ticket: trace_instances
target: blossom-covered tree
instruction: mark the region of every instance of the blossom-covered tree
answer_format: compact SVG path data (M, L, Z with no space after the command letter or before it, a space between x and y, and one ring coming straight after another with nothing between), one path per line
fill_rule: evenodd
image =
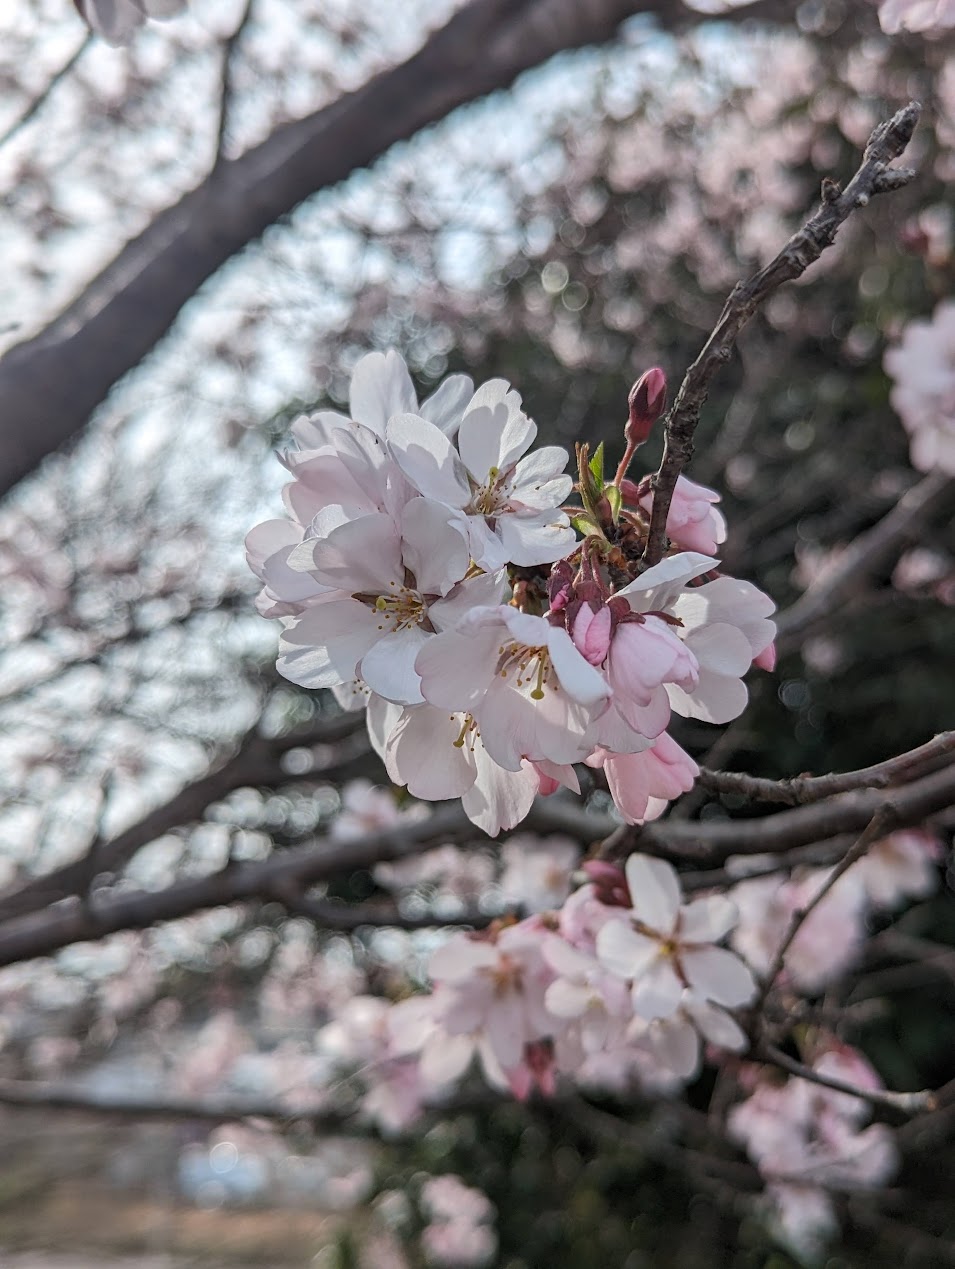
M190 1123L175 1168L182 1194L229 1203L278 1194L315 1162L324 1211L363 1204L368 1218L337 1232L339 1264L625 1263L742 1264L747 1254L872 1264L892 1242L927 1265L950 1260L950 848L955 789L949 656L953 594L950 317L953 70L944 6L884 4L788 17L757 3L713 29L699 11L656 6L657 28L626 24L604 49L548 68L302 209L194 303L153 361L111 397L78 445L16 490L0 514L5 623L0 668L2 1104ZM1 156L17 225L9 234L14 319L0 373L14 440L62 399L52 435L72 434L112 382L149 348L208 271L305 195L552 51L610 36L635 5L424 4L394 15L317 3L280 20L267 6L83 2L88 37L68 4L43 0L17 15L7 71L19 97ZM190 74L208 83L215 110L180 112ZM336 163L295 176L292 154L313 155L316 128ZM112 197L109 232L94 253L92 223Z

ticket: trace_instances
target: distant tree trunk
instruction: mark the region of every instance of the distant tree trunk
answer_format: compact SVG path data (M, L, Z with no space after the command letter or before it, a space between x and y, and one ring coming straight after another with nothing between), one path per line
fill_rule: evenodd
M304 119L278 127L265 141L236 160L219 162L200 186L163 212L86 287L82 294L38 335L10 349L0 360L0 496L83 427L94 409L126 372L136 366L167 332L183 305L222 264L312 193L330 187L460 105L508 85L521 73L561 51L609 39L624 18L636 12L653 13L667 26L701 19L675 0L471 0L410 59ZM766 0L742 11L765 10Z

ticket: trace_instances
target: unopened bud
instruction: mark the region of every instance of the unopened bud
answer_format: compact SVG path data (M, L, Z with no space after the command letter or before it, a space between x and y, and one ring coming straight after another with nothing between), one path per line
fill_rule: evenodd
M628 478L623 478L620 482L619 488L624 505L632 507L636 507L639 503L639 500L642 495L638 484Z
M663 413L666 405L667 389L665 372L657 366L645 372L631 389L628 400L629 408L629 416L625 431L625 439L629 445L641 445L647 440L653 425Z

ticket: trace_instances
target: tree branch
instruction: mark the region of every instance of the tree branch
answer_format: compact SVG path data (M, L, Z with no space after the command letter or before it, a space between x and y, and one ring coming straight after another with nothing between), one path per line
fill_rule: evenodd
M922 108L913 101L889 120L876 128L867 142L862 164L844 191L832 180L824 181L820 208L787 243L773 261L745 282L736 285L701 353L687 371L665 424L665 449L660 465L652 479L653 500L648 538L641 567L648 568L659 562L666 550L666 522L677 479L692 457L694 435L711 381L719 367L729 362L738 334L768 297L784 283L800 277L834 241L838 230L855 209L865 207L874 195L902 187L916 175L909 169L890 169L889 164L903 153L913 133Z
M955 731L940 733L922 746L887 760L852 772L836 773L815 777L804 776L778 780L753 777L743 773L725 772L701 769L698 783L713 792L739 794L755 800L782 803L792 806L813 803L832 795L860 788L884 788L899 781L904 776L911 778L917 768L955 751Z
M364 720L347 714L338 718L321 720L306 731L295 731L279 737L262 737L256 724L241 739L235 753L220 767L190 784L111 840L100 844L96 859L97 873L117 872L143 847L174 828L199 820L208 806L222 799L235 789L247 786L267 786L294 778L282 769L281 757L291 749L321 743L329 744L341 741L354 733ZM12 893L0 896L0 921L27 914L75 894L89 884L88 860L84 857L27 883Z
M218 162L203 183L159 215L94 279L68 308L35 337L10 349L0 360L0 415L3 431L0 459L0 496L84 426L90 414L123 375L139 363L169 329L183 305L221 265L312 194L332 186L465 103L509 86L519 74L564 51L608 40L623 20L637 12L655 15L664 26L680 28L706 19L672 0L470 0L409 59L305 118L279 126L265 141L237 158ZM791 13L789 0L757 0L754 4L722 14L720 21L750 20L754 14Z
M933 1109L937 1105L938 1093L932 1090L923 1090L915 1092L899 1092L864 1089L819 1072L797 1060L790 1057L774 1045L766 1044L759 1049L759 1057L792 1075L810 1082L860 1099L881 1110L911 1116Z
M834 567L777 618L777 650L784 654L798 647L802 634L818 622L836 612L845 601L860 590L871 575L894 561L901 545L917 540L923 528L938 515L951 512L955 505L955 479L941 472L932 472L905 493L898 502L876 525L856 538L845 550Z

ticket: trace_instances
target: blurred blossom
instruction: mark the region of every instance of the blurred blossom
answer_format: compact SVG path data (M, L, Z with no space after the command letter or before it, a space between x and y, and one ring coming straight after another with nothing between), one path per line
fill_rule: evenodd
M904 328L900 342L885 353L884 362L886 372L896 381L891 393L891 401L909 435L912 465L924 473L936 469L955 476L955 366L951 354L955 333L955 302L943 301L936 309L931 319L912 321Z

